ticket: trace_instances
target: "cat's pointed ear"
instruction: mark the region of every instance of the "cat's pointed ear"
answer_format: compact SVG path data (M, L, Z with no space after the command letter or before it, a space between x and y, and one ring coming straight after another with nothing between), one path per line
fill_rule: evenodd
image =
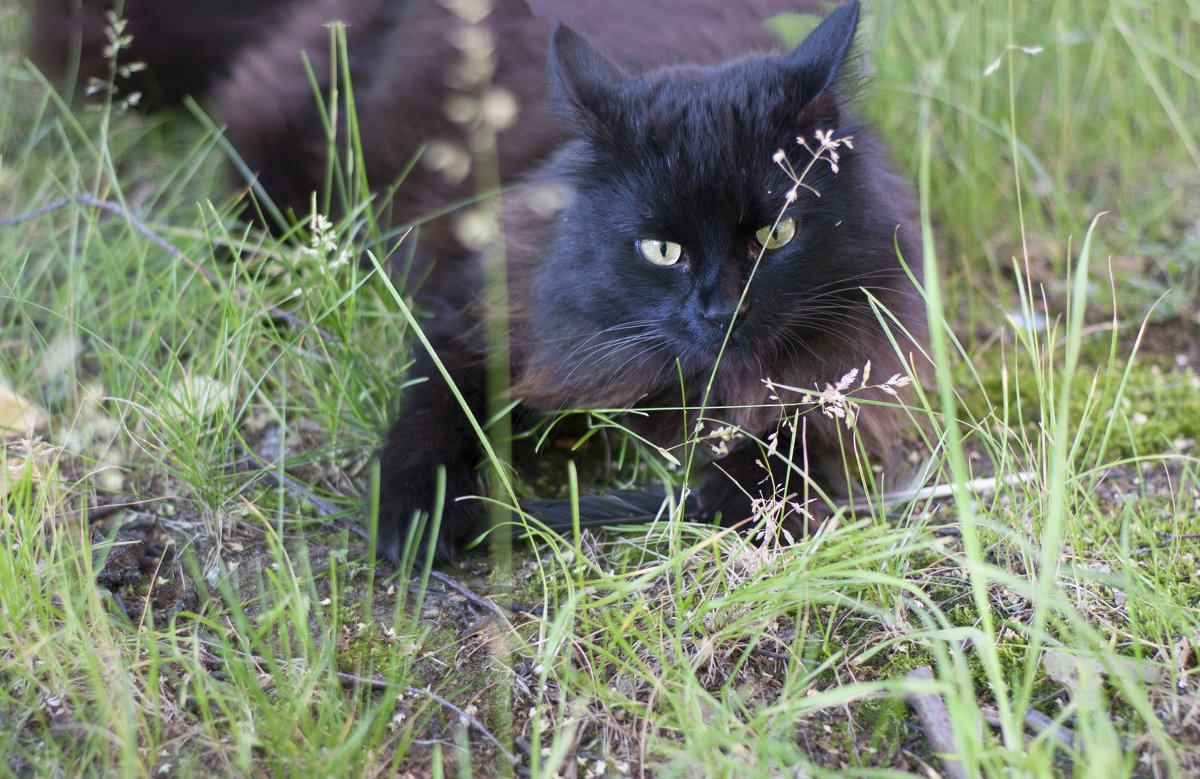
M548 66L551 103L560 111L581 120L594 127L608 125L615 105L613 93L625 76L620 69L600 52L584 37L560 21L554 29Z
M855 0L836 9L813 30L785 60L787 66L793 70L801 81L804 97L810 101L820 98L834 84L844 67L852 49L860 13L859 2Z

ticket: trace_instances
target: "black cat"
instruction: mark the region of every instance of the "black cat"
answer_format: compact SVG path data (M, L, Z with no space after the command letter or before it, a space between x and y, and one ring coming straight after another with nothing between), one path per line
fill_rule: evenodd
M513 396L534 412L573 407L672 409L627 417L635 431L668 446L685 440L702 405L709 419L726 423L762 441L777 429L783 405L803 398L767 384L819 390L870 363L877 379L905 373L869 301L873 296L916 338L922 334L922 306L896 255L918 260L919 244L907 188L896 178L879 143L845 106L841 91L857 77L845 71L859 15L856 2L835 11L789 56L751 55L719 66L673 65L628 75L579 35L562 25L554 33L549 63L551 104L565 135L552 157L506 200L506 248ZM430 381L409 391L383 450L379 548L394 560L414 512L432 506L435 469L445 467L448 499L477 491L473 470L480 457L477 439L438 374L423 364ZM702 514L738 523L752 514L752 498L787 480L788 464L747 438L705 469L699 496ZM802 416L800 441L776 444L824 487L841 482L839 421L817 412ZM479 419L485 410L485 357L479 334L465 322L434 343ZM449 500L443 513L436 554L446 559L461 539L479 526L477 505ZM859 415L855 432L877 452L895 441L895 416L874 405ZM782 148L790 158L793 174L808 166L800 187L774 154ZM533 205L547 189L558 200L553 207Z
M697 422L740 430L721 457L705 467L699 492L701 516L733 524L752 516L754 498L773 495L779 484L801 493L805 475L822 490L845 492L843 457L851 431L844 419L818 411L792 416L814 405L798 391L865 385L868 362L875 384L906 371L902 353L924 334L923 304L898 255L919 275L920 244L909 190L893 171L884 146L850 108L860 78L852 54L859 13L857 1L836 8L794 52L780 55L760 20L776 10L774 0L598 3L498 0L489 17L464 21L435 2L307 0L290 4L271 34L246 46L215 91L215 106L238 150L274 196L303 211L325 170L325 139L297 52L305 49L319 78L328 72L326 19L347 16L350 60L369 179L377 189L387 189L423 142L441 137L469 147L481 129L442 110L448 96L484 97L500 87L519 109L512 129L494 128L500 177L520 184L503 198L504 252L464 246L450 219L424 225L415 255L418 303L436 314L426 334L476 419L486 418L489 394L486 322L496 317L494 296L482 295L490 258L503 258L507 302L500 314L509 334L511 388L520 421L562 408L632 408L627 425L650 440L672 447L694 436ZM429 380L411 387L381 452L379 552L397 563L414 517L434 508L438 469L445 469L446 501L434 550L442 561L484 524L479 502L455 500L479 492L475 469L483 456L477 434L429 356L420 350L416 372ZM403 223L470 194L472 183L417 164L391 202L390 219ZM860 405L852 430L868 451L886 456L897 442L901 417L886 405ZM460 65L462 29L488 29L491 71L484 83L444 76ZM794 534L822 515L811 507L787 520ZM886 389L859 389L866 400L889 400ZM899 324L888 337L883 309Z

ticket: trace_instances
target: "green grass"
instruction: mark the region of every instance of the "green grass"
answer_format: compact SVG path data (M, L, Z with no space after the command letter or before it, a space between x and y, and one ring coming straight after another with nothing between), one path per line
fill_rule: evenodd
M327 248L307 220L283 240L249 227L215 130L190 120L69 111L16 57L17 10L0 8L0 219L81 195L121 205L124 216L79 201L0 229L0 382L43 409L47 423L35 439L6 438L0 484L0 774L337 775L561 773L756 776L791 774L919 775L938 762L905 696L933 689L943 698L967 770L982 775L1191 775L1200 769L1200 728L1192 711L1200 691L1200 508L1196 453L1198 236L1200 71L1189 56L1200 39L1200 4L1115 2L959 3L877 3L867 21L876 73L866 108L924 198L927 277L936 371L916 406L940 481L953 492L900 510L839 517L814 537L780 553L706 528L675 524L514 544L510 565L477 555L449 573L503 608L491 615L431 580L387 581L363 542L278 478L283 472L360 525L371 488L371 456L407 376L402 349L415 335L386 279L336 256L371 239L357 216L331 226ZM521 490L561 496L652 476L681 486L679 469L611 433L613 465L551 463ZM108 554L119 554L118 524L150 518L173 539L178 561L119 588L122 604L94 581ZM1064 746L1031 712L1072 729L1076 745ZM132 503L88 527L85 507ZM932 684L905 679L921 665L933 668ZM968 486L979 476L999 479L995 491Z

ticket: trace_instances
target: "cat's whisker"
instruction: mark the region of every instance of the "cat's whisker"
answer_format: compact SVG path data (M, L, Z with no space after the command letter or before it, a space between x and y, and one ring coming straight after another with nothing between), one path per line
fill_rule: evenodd
M880 331L874 320L868 320L864 318L848 317L834 312L835 316L831 317L817 317L810 319L797 319L791 320L790 324L802 326L806 331L826 334L848 344L853 344L865 336L879 337ZM802 337L795 333L787 333L791 337Z
M643 320L616 324L594 332L586 336L575 334L558 338L526 342L522 345L540 345L578 341L570 351L560 356L556 360L560 372L566 371L558 383L558 392L565 388L576 371L592 362L598 362L621 350L643 341L654 339L651 329L654 325L661 325L661 320ZM629 330L635 331L616 339L603 339L607 336Z
M875 282L885 282L891 280L903 280L908 277L902 271L880 271L876 270L842 277L832 281L787 294L787 297L817 297L829 294L836 294L861 290L876 291L894 291L894 287L880 283L868 284L854 284L859 280L869 280Z
M598 330L583 338L576 349L582 349L589 343L603 336L617 331L649 327L662 324L662 320L644 320L617 324ZM581 338L581 334L572 333L568 335L551 338L543 338L518 341L513 341L511 345L521 347L536 347L577 340Z
M651 332L641 332L611 341L594 344L575 360L578 348L564 358L560 363L563 367L573 362L574 366L559 382L559 390L563 389L578 370L586 366L594 370L597 365L610 361L613 356L643 342L654 342L658 340ZM624 365L636 357L658 348L656 343L654 345L626 359L621 365L610 371L610 377L615 377ZM601 350L605 350L602 354L598 354Z
M844 327L840 329L832 326L811 327L811 330L822 334L825 338L820 344L813 344L812 339L799 336L795 334L789 334L783 342L801 347L810 354L819 359L826 365L834 365L836 361L823 357L822 352L828 352L828 346L836 345L840 347L839 351L847 350L853 353L858 352L861 348L864 338L879 335L876 331L860 327Z
M791 293L786 296L789 300L798 300L802 301L828 299L846 295L860 294L865 292L876 293L886 293L894 291L891 287L882 285L852 285L834 287L830 286L814 293L813 289L801 292ZM843 299L838 302L844 306L848 302ZM856 304L866 306L865 299Z
M658 339L652 332L641 332L615 339L592 344L585 350L581 352L577 349L567 356L566 359L594 359L603 361L622 350L646 341Z
M832 361L828 356L814 349L809 339L799 338L788 338L785 342L801 348L816 360L817 364L827 365L831 365Z
M805 301L805 305L796 307L782 315L785 320L798 321L817 315L827 317L831 312L835 317L849 320L875 322L877 321L876 315L872 308L866 305L849 306L844 301L832 296Z
M621 364L611 372L615 374L625 364L630 360L658 347L656 340L648 335L637 339L624 339L620 342L611 344L611 347L602 354L594 355L594 362L601 365L609 363L618 357L625 357ZM647 343L651 344L633 354L628 354L636 347L641 347Z
M844 307L830 304L823 305L811 306L800 312L792 312L784 316L783 320L786 324L799 325L811 325L815 327L826 327L833 323L852 322L875 325L874 330L879 330L872 312L866 311L856 314L848 313Z
M649 361L649 356L658 350L656 346L652 346L628 357L620 364L605 369L595 377L599 383L606 384L612 381L621 375L638 372L645 363ZM559 385L560 392L566 385L571 374L568 374ZM625 368L636 360L640 360L631 371ZM592 366L593 370L597 370L596 366ZM654 380L657 381L657 373Z
M625 361L611 370L610 377L615 378L625 371L626 367L636 360L641 360L641 365L649 360L649 355L661 350L658 345L654 345L628 357ZM640 368L640 364L636 366Z

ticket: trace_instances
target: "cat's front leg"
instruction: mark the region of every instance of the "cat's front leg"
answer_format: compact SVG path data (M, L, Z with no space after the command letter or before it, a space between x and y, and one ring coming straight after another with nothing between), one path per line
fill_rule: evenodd
M483 454L480 441L463 408L428 355L421 354L415 372L428 380L409 387L402 398L401 415L390 429L379 455L381 468L377 544L379 554L398 567L412 525L422 517L426 523L419 542L416 561L422 561L430 543L434 544L434 562L448 562L463 541L483 527L484 514L475 502L458 499L478 492L476 468ZM438 351L446 368L477 420L486 408L486 370L477 356L450 349ZM438 469L445 469L444 501L436 536L431 532L438 495Z

